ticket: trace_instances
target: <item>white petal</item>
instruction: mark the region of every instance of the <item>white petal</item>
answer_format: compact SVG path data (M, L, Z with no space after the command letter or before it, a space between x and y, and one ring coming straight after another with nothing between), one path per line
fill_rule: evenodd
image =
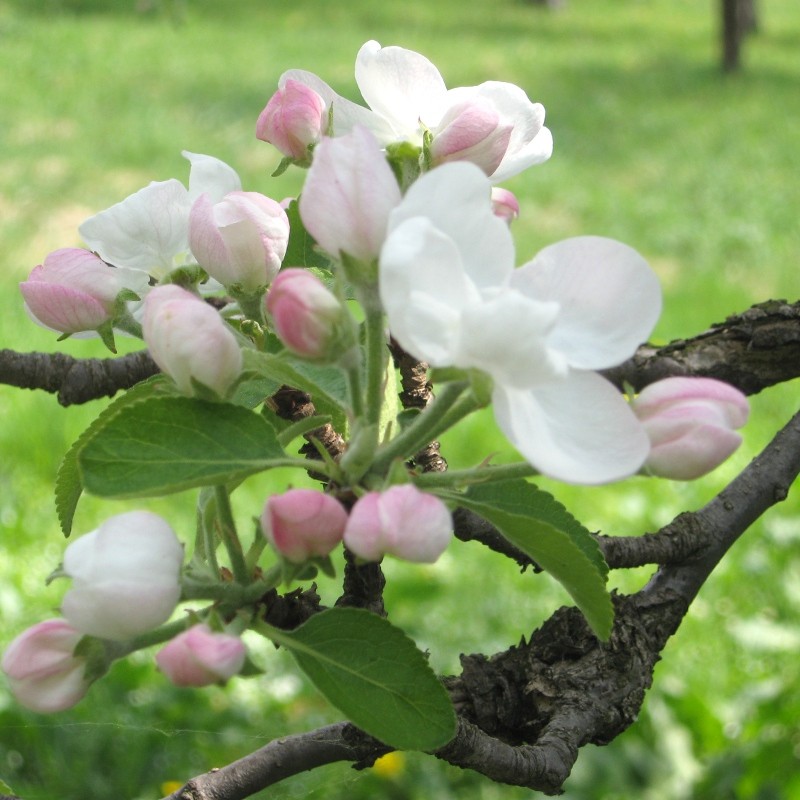
M116 266L144 270L159 278L172 269L175 256L188 250L188 218L191 205L186 188L176 179L161 182L154 182L106 210L84 221L78 229L85 243L105 261Z
M393 230L406 220L415 217L427 217L433 225L455 242L459 250L463 267L471 281L480 288L496 287L505 283L513 272L515 255L513 240L506 223L494 215L491 202L491 184L480 168L468 162L447 163L425 174L410 187L403 200L390 216L389 231Z
M527 461L546 475L569 483L586 484L600 484L624 478L638 472L649 452L649 441L642 427L623 398L612 385L595 373L574 371L567 379L526 391L496 386L493 395L494 412L499 427Z
M355 73L356 81L363 96L370 108L392 124L398 137L421 143L420 118L429 127L435 127L445 109L446 88L440 72L427 58L413 51L394 46L382 48L376 41L369 41L362 46L357 55Z
M492 173L491 178L492 183L496 184L520 173L529 167L542 163L551 157L553 150L553 140L552 133L547 127L543 127L535 137L523 147L515 150L509 145L506 155L496 170Z
M458 247L425 218L415 218L406 221L392 232L382 247L379 265L379 286L381 299L387 314L391 332L405 350L435 366L453 366L462 308L479 300L479 294L464 274Z
M520 388L528 388L565 375L568 369L563 357L547 348L547 336L559 311L558 304L537 302L513 290L506 290L495 297L476 304L465 310L461 319L458 355L455 365L483 370L500 384Z
M332 109L333 129L334 135L340 136L349 132L357 125L367 128L384 144L394 141L396 137L392 126L378 114L339 95L325 82L315 74L304 70L290 70L283 73L279 80L279 87L283 88L287 80L293 80L303 84L312 89L323 98L328 108Z
M561 304L561 312L551 335L550 345L564 354L572 366L582 369L603 369L620 363L633 354L638 347L650 334L661 312L661 292L658 280L641 255L626 245L607 238L587 236L564 240L544 249L530 262L514 273L511 284L529 296L541 301L555 301Z
M191 163L189 182L189 198L192 203L203 193L208 194L213 204L217 203L229 192L242 190L241 180L235 170L223 161L211 156L182 151L182 155Z
M499 115L501 124L513 126L505 155L497 168L491 175L492 183L497 183L521 172L528 167L547 160L552 153L552 137L549 130L543 127L545 116L545 108L539 103L533 103L521 88L511 83L491 81L473 87L462 87L448 91L448 103L464 102L477 97L489 101Z

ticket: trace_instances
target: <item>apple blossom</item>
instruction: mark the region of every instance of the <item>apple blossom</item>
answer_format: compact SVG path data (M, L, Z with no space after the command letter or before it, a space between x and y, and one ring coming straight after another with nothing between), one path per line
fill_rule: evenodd
M289 221L285 211L278 202L256 192L233 191L227 194L215 204L208 193L201 194L192 207L189 219L189 245L193 255L209 275L227 287L237 284L243 292L253 292L271 283L280 268L289 241Z
M326 355L335 336L337 325L343 314L341 303L325 286L322 281L306 269L291 268L281 271L271 286L266 298L266 310L271 316L276 333L287 347L298 355L309 358L319 358Z
M290 80L304 84L315 91L333 110L333 133L338 136L359 125L369 128L383 145L404 141L420 146L430 137L432 157L444 160L452 156L474 161L497 183L549 158L552 152L552 136L544 124L545 111L540 103L532 103L521 88L509 83L490 81L477 86L448 90L438 69L421 54L399 47L381 47L377 41L368 41L360 49L356 59L355 79L370 111L339 96L318 76L302 70L290 70L282 75L278 85L285 86Z
M299 203L299 210L303 223L321 247L337 257L342 253L365 262L371 261L377 257L385 237L389 213L401 200L400 187L376 139L368 130L357 126L351 133L335 139L326 138L318 146Z
M46 328L68 334L95 330L111 322L115 313L118 295L126 289L142 295L147 288L147 278L142 273L122 268L111 268L92 252L76 248L64 248L52 252L45 257L44 262L33 269L27 281L19 284L28 310L35 321Z
M300 163L310 162L309 148L319 142L327 127L327 108L324 99L310 87L289 78L271 98L259 116L256 127L256 135L258 139L272 143L282 154Z
M196 394L195 382L201 384L223 398L242 371L242 355L234 334L216 310L197 296L176 285L169 284L156 287L145 298L143 320L143 336L152 357L161 370L170 376L182 392L188 395Z
M169 524L158 515L145 511L132 511L108 518L95 530L73 541L65 550L62 572L73 579L73 584L64 597L61 610L70 624L83 633L111 640L125 640L156 627L168 619L178 602L181 591L179 575L183 558L183 548Z
M182 155L189 160L191 165L188 189L177 179L151 183L120 202L84 221L78 229L86 244L105 261L115 266L141 270L159 280L175 268L194 262L189 250L188 235L189 216L193 203L204 192L215 204L229 192L241 190L241 182L236 172L228 165L214 157L182 151Z
M32 626L19 635L10 643L3 656L1 666L8 679L12 693L23 706L39 713L52 713L68 709L78 703L86 693L90 685L85 676L86 660L74 655L74 650L84 634L61 619L51 619Z
M392 487L382 492L371 492L359 498L351 511L344 534L344 543L357 557L374 562L387 554L409 561L423 563L434 563L447 547L452 538L453 526L451 515L444 503L436 497L422 492L410 483Z
M643 425L652 444L643 470L650 474L676 480L693 480L716 468L737 449L743 438L734 431L746 423L749 413L748 400L739 390L721 381L708 378L674 377L661 380L647 386L632 402L633 410Z
M156 654L156 661L159 668L174 685L181 687L199 687L225 681L240 671L245 661L246 650L242 640L238 637L223 633L215 633L205 624L197 624L176 636Z
M578 237L546 247L532 261L515 271L513 242L507 225L492 213L489 181L473 164L445 164L418 179L392 214L379 265L380 293L393 336L410 353L434 366L481 370L495 380L492 398L496 420L507 437L533 466L550 476L576 483L601 483L631 475L641 467L649 448L644 430L620 394L595 371L623 362L649 334L660 312L661 298L657 279L639 254L621 243L597 237Z
M510 191L503 187L492 187L491 195L492 209L495 215L506 221L509 224L519 216L520 208L519 203L515 195Z
M272 496L267 500L261 519L262 529L266 537L274 547L288 562L299 563L316 556L325 557L341 542L348 514L342 505L333 497L313 489L290 489L282 494Z

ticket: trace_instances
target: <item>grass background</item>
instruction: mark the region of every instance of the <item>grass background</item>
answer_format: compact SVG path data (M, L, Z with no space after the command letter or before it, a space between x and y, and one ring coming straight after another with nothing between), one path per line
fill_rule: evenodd
M255 120L285 68L307 67L356 100L352 65L359 46L369 38L422 51L438 65L450 87L495 79L515 82L546 107L556 146L552 160L508 182L524 211L515 226L520 263L553 240L590 232L622 239L646 255L666 289L665 311L653 338L663 341L693 334L760 299L798 296L800 180L800 13L794 0L764 2L761 32L746 44L744 73L726 77L719 72L715 4L683 0L574 0L556 14L520 1L260 0L0 0L0 343L5 347L100 356L96 343L76 340L57 346L53 336L28 322L15 285L53 248L78 245L76 226L84 219L153 180L189 176L180 149L213 154L237 168L246 187L279 198L297 193L303 175L293 171L272 180L279 156L254 137ZM796 492L750 531L708 583L656 669L656 683L637 725L606 748L586 748L567 786L568 800L790 800L800 795L800 680L796 664L800 638L800 500ZM75 710L51 717L26 713L0 688L0 777L26 798L157 798L164 785L242 755L274 737L336 719L282 654L256 648L266 676L199 693L175 690L154 672L151 653L118 664ZM0 646L57 607L62 587L42 583L64 552L52 501L52 484L61 456L104 403L64 410L50 396L0 387ZM391 618L407 628L441 671L457 670L459 653L503 649L531 631L565 598L546 578L523 575L475 545L457 545L434 568L387 564ZM621 535L654 530L680 511L701 506L758 451L797 407L797 381L756 397L742 450L716 473L692 485L636 479L601 489L548 486L590 528ZM360 775L341 765L289 780L263 797L515 800L530 794L409 754ZM453 465L466 465L492 452L510 452L485 414L446 438L443 450ZM249 481L235 504L245 521L286 474ZM147 504L189 534L194 499L188 494ZM131 506L85 499L75 520L78 533ZM614 585L633 591L647 578L647 569L613 576ZM335 585L325 583L322 595L335 597Z

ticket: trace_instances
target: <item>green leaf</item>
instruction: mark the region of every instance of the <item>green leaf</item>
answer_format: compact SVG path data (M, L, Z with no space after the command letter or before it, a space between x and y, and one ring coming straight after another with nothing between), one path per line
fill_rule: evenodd
M159 496L195 487L219 484L242 479L248 475L290 462L276 439L275 431L263 417L242 407L181 397L153 397L124 407L102 424L94 428L79 451L77 460L82 482L87 491L105 497L136 497Z
M316 243L303 224L299 211L299 204L297 200L292 200L286 211L290 225L290 234L286 254L282 263L287 267L316 267L330 270L331 260L315 247Z
M387 620L363 610L350 608L333 608L316 615L294 631L288 632L261 626L270 639L289 649L301 668L325 697L357 726L395 749L431 751L446 744L455 734L455 714L446 691L430 667L425 656L405 633Z
M69 537L76 508L83 490L83 484L77 462L78 454L89 439L125 406L138 402L165 388L169 381L162 373L137 384L112 402L92 423L73 444L64 456L59 468L55 485L55 498L56 508L61 528L65 537Z
M283 352L277 354L246 350L244 354L244 368L247 373L260 376L305 392L310 395L318 413L331 416L334 427L341 433L345 434L346 414L345 409L350 405L346 378L343 371L337 367L312 363Z
M16 797L13 791L6 782L0 779L0 793L4 794L10 797Z
M473 485L456 502L473 511L490 522L511 542L524 552L563 585L583 613L595 634L604 641L609 638L613 622L613 606L606 587L608 568L597 543L586 528L579 522L551 495L524 480Z

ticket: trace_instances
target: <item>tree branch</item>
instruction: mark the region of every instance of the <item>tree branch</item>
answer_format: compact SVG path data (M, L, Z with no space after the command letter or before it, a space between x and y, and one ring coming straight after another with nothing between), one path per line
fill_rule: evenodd
M117 391L129 388L159 372L158 368L145 350L115 358L101 359L77 359L65 354L34 353L21 353L3 348L0 352L0 383L6 384L25 389L40 389L57 395L58 401L63 406L80 404L106 396L113 396Z
M634 722L652 680L653 668L670 636L676 631L695 595L723 555L750 524L774 504L785 499L800 470L800 412L731 484L700 511L683 513L658 533L673 537L704 535L704 546L682 563L661 567L645 589L631 596L614 595L615 623L609 642L599 643L576 608L561 608L525 642L489 658L483 655L462 656L462 675L444 679L460 720L456 737L434 755L456 765L478 771L493 780L556 794L571 771L580 747L588 743L607 744ZM276 741L231 766L194 779L168 800L237 800L293 774L334 761L347 760L363 767L388 749L343 722L308 734Z
M768 387L800 376L800 301L791 304L777 300L754 305L743 313L728 317L724 322L715 324L707 331L690 339L678 340L659 348L649 344L642 345L634 356L618 366L601 373L621 390L625 381L638 391L654 381L673 376L712 377L734 385L747 394L755 394Z

